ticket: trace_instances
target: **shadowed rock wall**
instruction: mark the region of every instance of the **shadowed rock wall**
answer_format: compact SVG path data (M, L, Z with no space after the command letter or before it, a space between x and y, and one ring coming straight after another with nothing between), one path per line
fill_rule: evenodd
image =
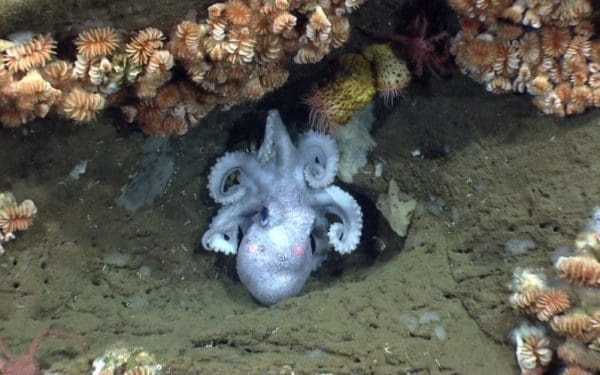
M36 32L49 32L59 35L75 34L85 27L103 24L125 29L133 30L152 25L161 29L166 30L179 21L191 10L196 10L200 12L215 1L207 0L188 1L176 0L133 0L129 1L109 0L0 0L0 38L16 31L29 30Z

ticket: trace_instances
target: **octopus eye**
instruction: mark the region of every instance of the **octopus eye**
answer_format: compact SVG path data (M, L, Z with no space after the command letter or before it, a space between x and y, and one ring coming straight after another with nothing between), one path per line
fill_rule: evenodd
M260 212L260 217L261 223L262 225L266 225L268 221L269 213L268 208L263 206Z

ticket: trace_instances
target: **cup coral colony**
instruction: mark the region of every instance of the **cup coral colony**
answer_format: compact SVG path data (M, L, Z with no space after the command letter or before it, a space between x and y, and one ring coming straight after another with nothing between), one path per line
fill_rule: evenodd
M599 302L600 288L600 209L595 209L591 220L576 237L573 248L566 253L558 254L554 263L554 270L550 278L543 269L533 268L516 268L510 286L511 291L510 304L516 309L529 317L531 321L522 324L512 332L511 336L516 346L516 355L523 374L543 374L555 356L565 365L564 374L593 374L600 370L600 307Z
M544 113L562 116L583 113L587 108L600 106L600 40L591 39L596 31L591 19L593 7L589 0L520 0L516 1L498 0L448 0L450 6L460 14L460 31L452 40L450 49L461 72L484 85L487 91L498 94L505 93L527 93L533 96L532 103Z
M346 15L359 7L365 0L340 0L320 3L295 0L232 0L208 6L206 19L200 22L185 20L174 27L169 38L159 29L151 27L131 33L106 26L93 28L81 32L74 41L77 51L76 60L70 61L57 57L56 42L50 34L40 34L14 40L3 40L0 44L0 121L4 127L17 127L34 119L55 115L83 124L95 118L98 112L110 105L120 105L127 121L136 122L147 135L183 134L214 108L226 109L243 102L260 99L264 94L283 85L287 79L286 63L291 60L299 64L318 62L333 49L342 46L350 36L350 25ZM173 79L173 68L180 65L186 73L186 79ZM123 100L123 94L127 88L132 88L136 96Z

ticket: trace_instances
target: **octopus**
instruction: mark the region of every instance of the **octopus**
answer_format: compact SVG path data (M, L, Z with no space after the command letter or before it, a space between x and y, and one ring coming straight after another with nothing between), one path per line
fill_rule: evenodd
M330 136L312 131L302 134L294 145L277 110L270 110L267 116L264 139L259 149L253 152L240 151L227 153L218 160L212 168L208 180L208 190L210 195L221 207L202 237L202 244L205 249L226 254L236 255L236 267L240 280L258 302L264 305L271 305L300 294L311 272L319 267L326 258L330 248L341 254L347 254L355 250L360 241L363 220L361 208L351 195L333 184L337 170L339 158L335 142Z

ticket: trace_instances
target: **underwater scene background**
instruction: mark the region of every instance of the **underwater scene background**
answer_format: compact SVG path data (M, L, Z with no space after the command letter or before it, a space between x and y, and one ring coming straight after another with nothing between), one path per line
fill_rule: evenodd
M450 0L446 1L322 0L137 1L0 1L0 291L0 374L104 374L594 374L600 372L600 170L598 104L600 100L600 45L596 32L598 3L586 0Z

